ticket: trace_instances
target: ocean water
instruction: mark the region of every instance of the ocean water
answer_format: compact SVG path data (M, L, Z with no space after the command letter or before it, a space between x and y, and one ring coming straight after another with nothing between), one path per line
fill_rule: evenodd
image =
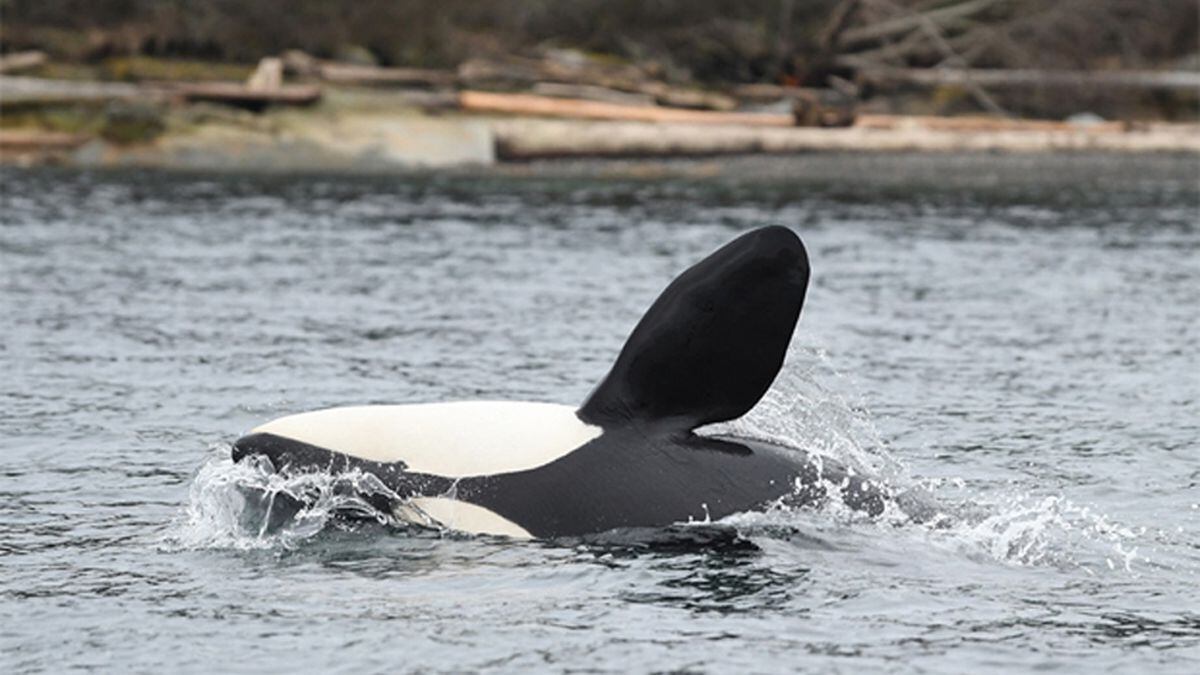
M175 175L4 169L0 179L0 671L209 672L967 672L1197 672L1200 654L1200 166L1193 158L816 156L651 164L535 164L495 171L380 177ZM793 227L808 245L814 277L786 367L762 404L725 429L775 438L860 466L894 486L927 490L954 517L916 524L894 510L875 520L832 506L744 514L639 538L573 542L513 542L348 518L347 478L284 479L229 462L229 442L264 419L325 406L486 398L579 402L606 371L629 330L672 276L745 229L772 223ZM264 527L238 496L244 486L319 495L316 505L275 529Z

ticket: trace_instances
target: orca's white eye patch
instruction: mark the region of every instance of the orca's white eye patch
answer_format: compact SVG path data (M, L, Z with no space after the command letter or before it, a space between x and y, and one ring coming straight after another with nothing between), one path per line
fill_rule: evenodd
M470 401L441 403L343 407L303 413L280 418L255 428L251 433L268 433L365 460L379 462L403 462L409 471L453 478L519 472L548 464L598 437L602 429L581 422L572 406L544 403L497 401Z

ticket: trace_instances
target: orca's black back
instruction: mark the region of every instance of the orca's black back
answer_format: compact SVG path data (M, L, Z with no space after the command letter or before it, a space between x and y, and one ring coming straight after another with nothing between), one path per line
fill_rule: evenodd
M807 482L816 480L815 468L803 461L803 453L759 446L752 450L748 443L689 435L682 437L644 434L629 428L611 431L552 463L523 472L459 479L456 498L487 508L524 528L537 538L548 538L583 535L618 528L661 527L680 522L715 520L734 513L749 511L795 491L797 477Z

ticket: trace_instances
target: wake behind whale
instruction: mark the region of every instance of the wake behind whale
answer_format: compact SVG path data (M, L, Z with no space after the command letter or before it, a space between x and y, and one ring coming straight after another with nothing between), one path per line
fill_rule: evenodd
M799 238L787 228L772 226L745 233L682 273L666 288L635 327L608 374L579 408L549 403L481 401L336 408L288 416L261 425L233 445L234 462L267 461L274 472L369 476L372 487L357 494L368 505L405 523L522 538L572 537L628 528L659 528L681 523L712 520L776 505L808 505L836 498L857 511L877 516L893 498L885 486L838 462L804 450L741 435L697 435L697 427L737 419L752 409L768 390L782 366L803 305L810 274L807 252ZM299 506L306 500L301 494L290 498Z

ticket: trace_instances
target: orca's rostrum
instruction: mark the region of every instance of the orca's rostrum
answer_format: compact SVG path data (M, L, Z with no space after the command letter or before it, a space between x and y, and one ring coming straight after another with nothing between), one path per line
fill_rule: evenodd
M744 438L695 434L697 427L741 417L762 398L780 370L805 298L810 272L805 247L793 231L774 225L743 234L681 274L663 292L635 327L610 371L580 408L546 403L482 401L335 408L283 417L260 426L234 443L233 460L261 454L279 471L361 471L378 477L391 494L363 494L365 500L405 521L474 533L546 538L583 535L619 528L662 527L682 522L710 520L779 503L806 504L827 498L832 489L851 507L877 515L884 507L883 491L837 464L796 449Z

